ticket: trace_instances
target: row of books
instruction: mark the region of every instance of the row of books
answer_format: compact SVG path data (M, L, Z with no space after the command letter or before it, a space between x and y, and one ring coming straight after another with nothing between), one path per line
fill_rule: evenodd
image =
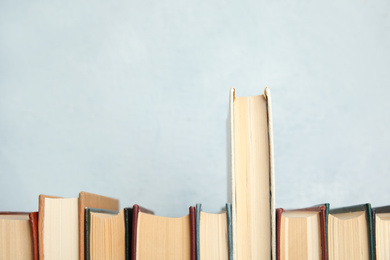
M277 209L277 260L294 259L331 259L354 259L375 260L390 259L390 206L371 208L371 204L365 204L334 209L330 209L329 204L325 204L308 208L292 210Z
M36 260L65 259L70 260L83 259L87 260L100 259L126 260L135 259L179 259L183 260L208 259L232 259L231 204L226 204L225 210L217 214L206 213L201 210L201 204L189 208L189 214L180 218L173 218L157 216L151 211L137 205L119 210L119 200L86 192L80 192L79 198L64 198L40 195L39 200L39 211L30 213L16 212L0 212L0 259L25 260L31 259Z
M200 204L189 208L189 215L179 218L173 218L157 216L150 211L136 205L119 210L119 200L82 191L77 198L63 198L41 195L39 199L39 211L30 213L14 212L0 212L0 259L71 259L120 259L180 259L199 260L208 259L233 260L231 204L226 204L226 209L217 214L203 212ZM390 206L374 208L367 204L335 209L330 209L329 203L312 207L292 210L276 209L277 260L296 259L326 260L331 259L390 259ZM260 244L262 250L267 248Z
M208 215L190 206L190 215L176 219L153 216L136 206L119 211L117 200L84 192L80 193L79 198L63 199L40 195L39 212L30 214L33 234L32 244L35 259L133 259L194 259L199 258L239 260L262 259L276 259L276 226L273 154L272 119L270 90L266 88L264 94L250 97L236 97L235 89L231 89L230 96L231 166L232 171L231 180L232 191L231 196L232 206L228 206L225 215ZM6 255L11 253L10 239L3 239L0 244L2 248L0 254ZM125 249L103 251L107 243L117 246L122 245ZM110 237L107 227L117 226L118 236ZM203 219L209 219L209 224L202 228ZM19 258L15 256L6 259L30 259L25 256ZM208 252L209 256L202 257L203 252ZM23 217L27 222L28 217L25 213ZM195 212L199 212L198 222ZM16 254L20 254L23 250L17 250ZM66 233L66 239L61 235ZM170 235L167 230L175 234ZM119 237L125 241L118 241ZM122 256L113 255L118 253Z
M62 259L130 259L143 260L166 259L211 259L232 260L329 259L356 259L373 260L375 256L379 259L390 259L390 233L387 227L388 214L386 208L378 208L372 212L369 204L337 210L330 210L328 205L298 210L275 209L275 195L272 110L270 90L266 88L263 95L244 97L237 97L234 87L230 93L231 202L221 214L209 214L202 212L200 206L190 207L188 215L181 218L169 218L156 216L136 205L119 211L118 200L83 192L76 199L63 199L40 195L39 213L30 214L33 237L32 241L34 257L41 260ZM10 249L14 240L4 239L0 241L1 254ZM30 259L26 257L19 258L14 257L0 259ZM34 224L34 220L38 219L38 224ZM23 218L28 221L26 213ZM66 239L60 234L66 234ZM5 247L2 243L8 243Z

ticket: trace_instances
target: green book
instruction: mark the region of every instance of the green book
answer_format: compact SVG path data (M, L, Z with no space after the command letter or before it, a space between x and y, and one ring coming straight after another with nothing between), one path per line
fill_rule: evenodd
M339 259L370 260L375 260L374 253L374 240L372 226L372 213L370 204L364 204L360 205L352 206L329 210L327 221L328 251L328 260Z

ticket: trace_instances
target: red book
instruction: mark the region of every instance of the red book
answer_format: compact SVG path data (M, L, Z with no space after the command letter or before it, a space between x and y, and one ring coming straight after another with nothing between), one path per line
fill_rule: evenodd
M137 205L133 205L133 218L132 241L131 250L132 260L143 259L159 259L196 260L196 235L195 212L195 207L190 207L188 215L178 218L163 217L154 215L149 211L147 211Z

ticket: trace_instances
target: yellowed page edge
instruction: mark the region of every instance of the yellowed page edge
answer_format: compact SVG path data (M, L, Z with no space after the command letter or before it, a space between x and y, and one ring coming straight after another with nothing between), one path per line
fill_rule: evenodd
M233 104L235 97L235 88L231 88L230 91L230 100L229 104L230 108L230 132L231 152L230 150L231 156L231 181L232 203L232 241L233 245L232 246L232 250L233 260L237 260L236 249L236 208L235 187L235 179L234 164L235 166L234 159L234 108Z
M273 132L272 109L271 93L269 87L266 87L264 93L267 100L267 106L268 126L269 142L270 174L270 187L271 193L270 197L271 201L270 203L271 207L271 246L272 244L271 250L272 260L276 260L276 222L275 199L275 180L274 157L274 153Z

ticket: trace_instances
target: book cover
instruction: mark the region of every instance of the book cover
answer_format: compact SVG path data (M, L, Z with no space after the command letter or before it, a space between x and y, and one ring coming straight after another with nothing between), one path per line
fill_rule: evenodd
M29 220L31 228L32 241L33 245L33 259L35 260L39 260L39 253L38 234L38 212L31 212L29 215Z

